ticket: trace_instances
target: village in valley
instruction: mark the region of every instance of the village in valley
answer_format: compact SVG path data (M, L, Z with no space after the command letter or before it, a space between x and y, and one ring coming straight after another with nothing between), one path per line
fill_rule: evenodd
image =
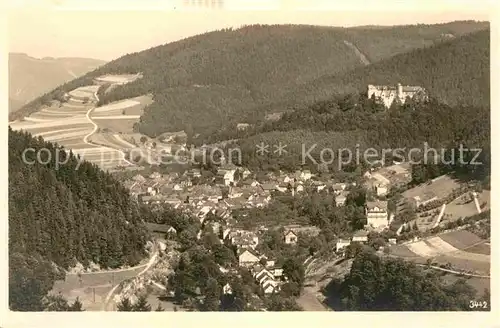
M375 245L376 250L388 256L397 256L423 263L441 256L436 266L451 268L447 259L453 259L453 250L464 253L443 241L436 247L432 257L425 251L433 245L423 242L431 235L464 228L468 225L458 227L456 221L489 210L489 191L478 190L476 186L460 184L445 174L424 185L420 185L407 189L411 181L411 166L407 163L399 163L386 167L372 168L364 173L360 182L334 180L327 175L315 174L306 169L290 173L285 172L257 174L244 167L223 163L213 173L199 168L191 168L182 173L163 174L155 172L145 176L139 172L124 182L133 198L139 203L153 207L165 204L198 218L203 231L207 227L217 235L221 244L231 245L235 249L239 266L249 270L266 295L280 292L280 286L288 280L283 274L282 264L267 254L260 252L258 246L263 233L271 229L279 231L283 244L289 247L296 247L301 238L314 238L322 231L315 226L294 223L280 226L271 221L247 230L233 215L243 209L263 209L277 197L285 195L298 198L313 194L329 195L335 207L344 207L351 190L360 188L367 193L364 208L365 221L364 228L338 239L330 251L336 260L330 260L329 266L341 259L352 257L352 249L359 245ZM147 223L149 229L158 236L160 245L177 233L173 226ZM461 272L488 274L488 270L484 271L484 262L474 269L456 262L455 269ZM314 254L310 254L303 262L304 269L311 265ZM223 293L231 293L231 284L224 285ZM488 244L488 240L474 239L475 244ZM400 256L401 247L414 251ZM407 221L408 209L414 212L414 218ZM318 286L314 293L321 299ZM474 254L469 252L469 259L474 260ZM406 190L400 194L394 190ZM196 238L201 238L201 229Z
M199 220L199 230L196 237L200 243L207 232L216 237L217 242L234 250L237 266L225 267L218 265L221 273L241 276L241 269L248 270L264 296L279 294L283 285L289 282L284 266L282 254L294 257L304 275L298 304L305 310L324 310L325 277L338 278L345 274L354 256L364 247L370 247L383 256L410 260L421 265L432 265L438 269L454 271L463 274L488 276L489 269L489 237L484 234L478 237L469 231L471 226L483 231L481 213L489 209L489 192L476 184L463 183L448 175L443 175L423 184L412 184L412 168L410 163L401 162L386 167L377 162L360 175L340 178L328 173L313 173L306 168L289 173L282 171L253 171L243 166L234 164L222 155L217 165L203 165L192 160L179 169L171 170L166 166L151 162L123 167L118 166L110 170L122 183L136 204L154 209L167 207ZM156 240L149 245L151 254L165 254L151 263L151 270L142 275L124 276L118 291L102 295L103 310L115 309L126 299L134 304L140 295L147 294L149 303L180 311L184 307L164 300L165 295L175 299L175 291L169 287L169 277L178 263L180 254L177 249L178 231L172 225L144 222ZM361 210L362 219L356 232L337 234L333 242L314 249L309 245L321 233L321 228L309 222L292 217L280 222L276 216L261 220L253 217L285 199L306 199L318 195L338 209L345 207L349 203ZM213 146L187 147L185 132L166 134L154 140L141 140L141 152L154 151L166 147L177 150L172 158L186 160L190 149L196 153L213 152ZM399 86L368 86L367 97L376 100L387 108L396 100L403 104L409 97L425 99L425 90L420 87ZM262 243L270 238L279 238L280 250L275 249L268 255L269 248ZM466 249L477 245L485 255L479 257L474 253L468 253ZM229 281L222 288L222 295L231 295L233 287ZM255 309L265 309L261 299L255 294ZM57 282L55 290L64 291L65 283ZM93 299L84 304L91 308L99 303ZM468 217L474 217L474 222L463 221ZM356 193L356 200L348 195Z
M489 22L460 21L447 24L344 28L302 25L251 25L214 31L125 55L39 96L9 114L9 290L9 305L12 311L440 311L489 310L491 263L491 165L488 96L484 92L489 64ZM460 71L472 60L480 70ZM34 285L39 289L32 298L24 296ZM470 299L475 299L482 308L470 308Z

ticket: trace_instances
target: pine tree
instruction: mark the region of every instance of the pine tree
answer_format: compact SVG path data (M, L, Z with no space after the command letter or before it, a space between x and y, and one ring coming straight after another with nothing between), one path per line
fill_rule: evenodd
M81 302L78 297L77 297L74 303L69 307L68 311L72 311L77 312L84 311L83 308L83 306Z
M134 306L131 303L129 299L130 298L123 298L119 304L117 306L118 311L123 312L130 312L134 310Z
M218 311L219 309L220 297L220 289L216 279L210 278L207 282L207 285L205 293L205 297L202 308L203 311Z
M138 297L138 301L137 302L133 307L133 311L144 312L146 312L151 311L151 307L147 302L146 295L142 295Z

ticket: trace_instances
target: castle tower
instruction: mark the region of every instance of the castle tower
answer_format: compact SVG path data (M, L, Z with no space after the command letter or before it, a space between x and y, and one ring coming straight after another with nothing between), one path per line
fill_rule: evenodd
M397 95L399 99L403 99L404 98L403 95L403 88L401 84L402 83L398 83L397 88Z

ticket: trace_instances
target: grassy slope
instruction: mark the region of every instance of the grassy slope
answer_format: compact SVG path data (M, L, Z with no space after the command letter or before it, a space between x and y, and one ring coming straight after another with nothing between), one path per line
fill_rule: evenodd
M107 64L79 79L73 81L60 88L66 90L92 82L92 78L107 73L143 73L144 78L125 86L116 88L104 97L103 103L150 93L154 93L155 101L145 112L139 125L140 131L149 135L156 135L163 132L183 129L189 124L198 132L218 129L229 121L237 121L247 116L260 117L265 111L274 111L274 102L286 99L298 86L306 84L325 75L338 75L364 65L353 50L343 42L347 40L356 46L373 62L413 49L441 41L443 33L463 34L485 27L485 23L465 22L455 22L450 24L409 26L374 29L370 28L356 28L350 29L326 27L282 25L268 26L250 26L235 30L227 30L212 32L124 56ZM36 101L24 108L20 115L35 110L40 102Z

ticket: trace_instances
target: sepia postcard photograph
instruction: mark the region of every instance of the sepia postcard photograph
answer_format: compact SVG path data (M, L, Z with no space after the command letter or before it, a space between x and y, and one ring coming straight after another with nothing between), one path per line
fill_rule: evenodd
M481 312L492 313L495 255L490 218L492 206L491 117L490 46L493 51L495 1L295 1L258 0L62 1L7 1L7 38L3 51L6 64L5 113L8 118L5 164L5 231L6 313L11 317L50 312L152 312L180 312L325 312L335 323L335 312ZM488 327L484 318L467 326Z

